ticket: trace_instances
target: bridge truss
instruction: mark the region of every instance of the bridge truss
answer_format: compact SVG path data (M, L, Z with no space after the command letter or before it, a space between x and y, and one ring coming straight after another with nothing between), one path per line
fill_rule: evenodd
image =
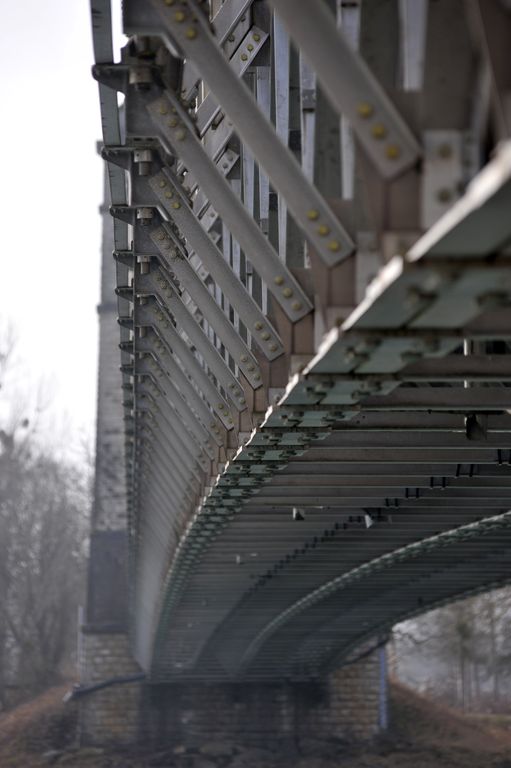
M509 577L511 549L511 354L511 182L510 3L503 0L336 0L145 0L124 0L123 23L128 41L114 64L109 0L91 0L95 55L114 232L126 433L133 648L152 680L312 678L342 662L362 643L383 638L394 622L455 598L504 583Z

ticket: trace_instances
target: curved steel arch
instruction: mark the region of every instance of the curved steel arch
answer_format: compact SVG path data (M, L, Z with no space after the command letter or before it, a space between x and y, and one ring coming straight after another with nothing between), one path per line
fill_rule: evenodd
M243 657L240 667L240 673L249 666L263 645L275 633L302 612L340 591L368 577L373 577L379 573L395 565L412 561L424 554L434 551L493 532L511 529L511 510L501 515L492 517L412 543L394 551L383 555L343 574L314 590L291 606L277 618L267 624L261 632L252 640Z

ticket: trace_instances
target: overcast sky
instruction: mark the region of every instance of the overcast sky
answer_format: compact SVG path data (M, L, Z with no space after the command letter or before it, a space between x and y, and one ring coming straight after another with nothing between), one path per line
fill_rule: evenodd
M96 141L101 137L97 87L91 76L92 50L88 2L84 0L24 0L18 3L2 2L1 87L1 184L2 238L0 297L0 320L12 320L18 335L18 354L24 361L25 380L34 391L43 380L47 399L52 399L51 412L55 441L78 440L94 432L98 327L95 307L99 297L100 219L98 212L102 191L102 162L96 154Z

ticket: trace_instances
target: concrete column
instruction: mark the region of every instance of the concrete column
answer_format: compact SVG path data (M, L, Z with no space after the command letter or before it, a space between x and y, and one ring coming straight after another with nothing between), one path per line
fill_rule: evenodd
M99 208L103 219L102 242L101 299L98 309L99 321L99 351L95 480L85 619L80 645L79 674L80 684L84 687L131 675L139 671L131 656L128 639L127 526L124 436L119 340L115 286L115 264L112 254L114 248L112 223L107 205ZM121 743L135 741L138 712L139 685L123 685L103 689L80 698L80 738L83 743ZM105 201L108 196L105 177Z

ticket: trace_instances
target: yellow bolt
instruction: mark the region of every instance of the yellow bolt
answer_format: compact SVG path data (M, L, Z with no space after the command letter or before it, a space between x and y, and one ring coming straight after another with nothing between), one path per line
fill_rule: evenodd
M259 42L260 40L260 35L256 33L254 34L253 35L253 39L255 42Z
M400 155L400 149L397 145L391 144L386 147L385 153L388 159L397 159Z
M174 20L179 23L181 23L185 20L186 16L186 14L182 11L176 11L174 15Z
M316 221L319 217L319 213L316 209L311 209L307 211L307 218L312 221Z
M298 301L296 301L292 303L291 308L292 306L293 311L298 311L302 309L302 303Z
M185 139L186 133L183 129L181 129L175 132L175 138L179 141L181 141Z
M243 53L242 53L240 57L242 61L247 61L248 59L248 58L247 54Z
M284 282L284 278L281 276L276 276L274 279L275 284L278 285L282 285Z
M168 113L168 109L166 105L165 104L161 104L159 108L159 113L163 115L164 115Z
M253 372L255 369L253 365L251 364L247 366L247 370L250 372Z
M188 27L185 34L186 38L192 40L196 38L198 33L197 34L197 30L193 27Z
M340 249L340 245L338 241L336 240L330 240L327 246L330 251L334 252L338 252Z
M166 182L163 180L162 179L159 183L159 185L162 189L163 188L166 186Z
M174 117L169 120L168 125L169 127L174 128L178 125L178 119Z
M165 5L170 6L174 5L175 1L176 0L164 0Z
M293 290L287 287L282 290L282 293L285 298L290 298L292 295L293 297Z
M242 396L241 396L237 399L239 399L240 404L245 404L246 402L245 398Z
M158 236L158 240L163 241L165 239L165 235L162 233L161 232Z
M178 210L176 209L180 209L181 205L177 200L176 202L172 203L172 208Z
M381 139L385 137L387 132L386 133L386 129L384 125L380 123L376 123L371 127L371 132L374 138L377 139Z
M261 375L259 374L255 374L253 378L255 379L253 380L260 381L261 379Z
M248 44L247 46L247 50L249 51L253 51L254 47L252 44Z
M261 338L266 341L270 339L270 334L267 332L265 332L261 334Z
M242 355L240 359L241 362L244 363L248 362L248 356L246 355Z
M328 226L323 224L320 224L317 228L317 233L321 236L327 236L330 232L330 230Z
M368 118L372 115L373 111L373 107L369 103L365 102L362 102L357 105L357 111L360 117L364 118Z
M272 353L273 352L277 351L277 345L273 343L269 345L269 349Z
M165 198L170 199L174 196L173 195L172 191L169 190L165 192Z
M261 330L263 328L263 324L259 321L257 322L256 322L254 326L256 330Z

